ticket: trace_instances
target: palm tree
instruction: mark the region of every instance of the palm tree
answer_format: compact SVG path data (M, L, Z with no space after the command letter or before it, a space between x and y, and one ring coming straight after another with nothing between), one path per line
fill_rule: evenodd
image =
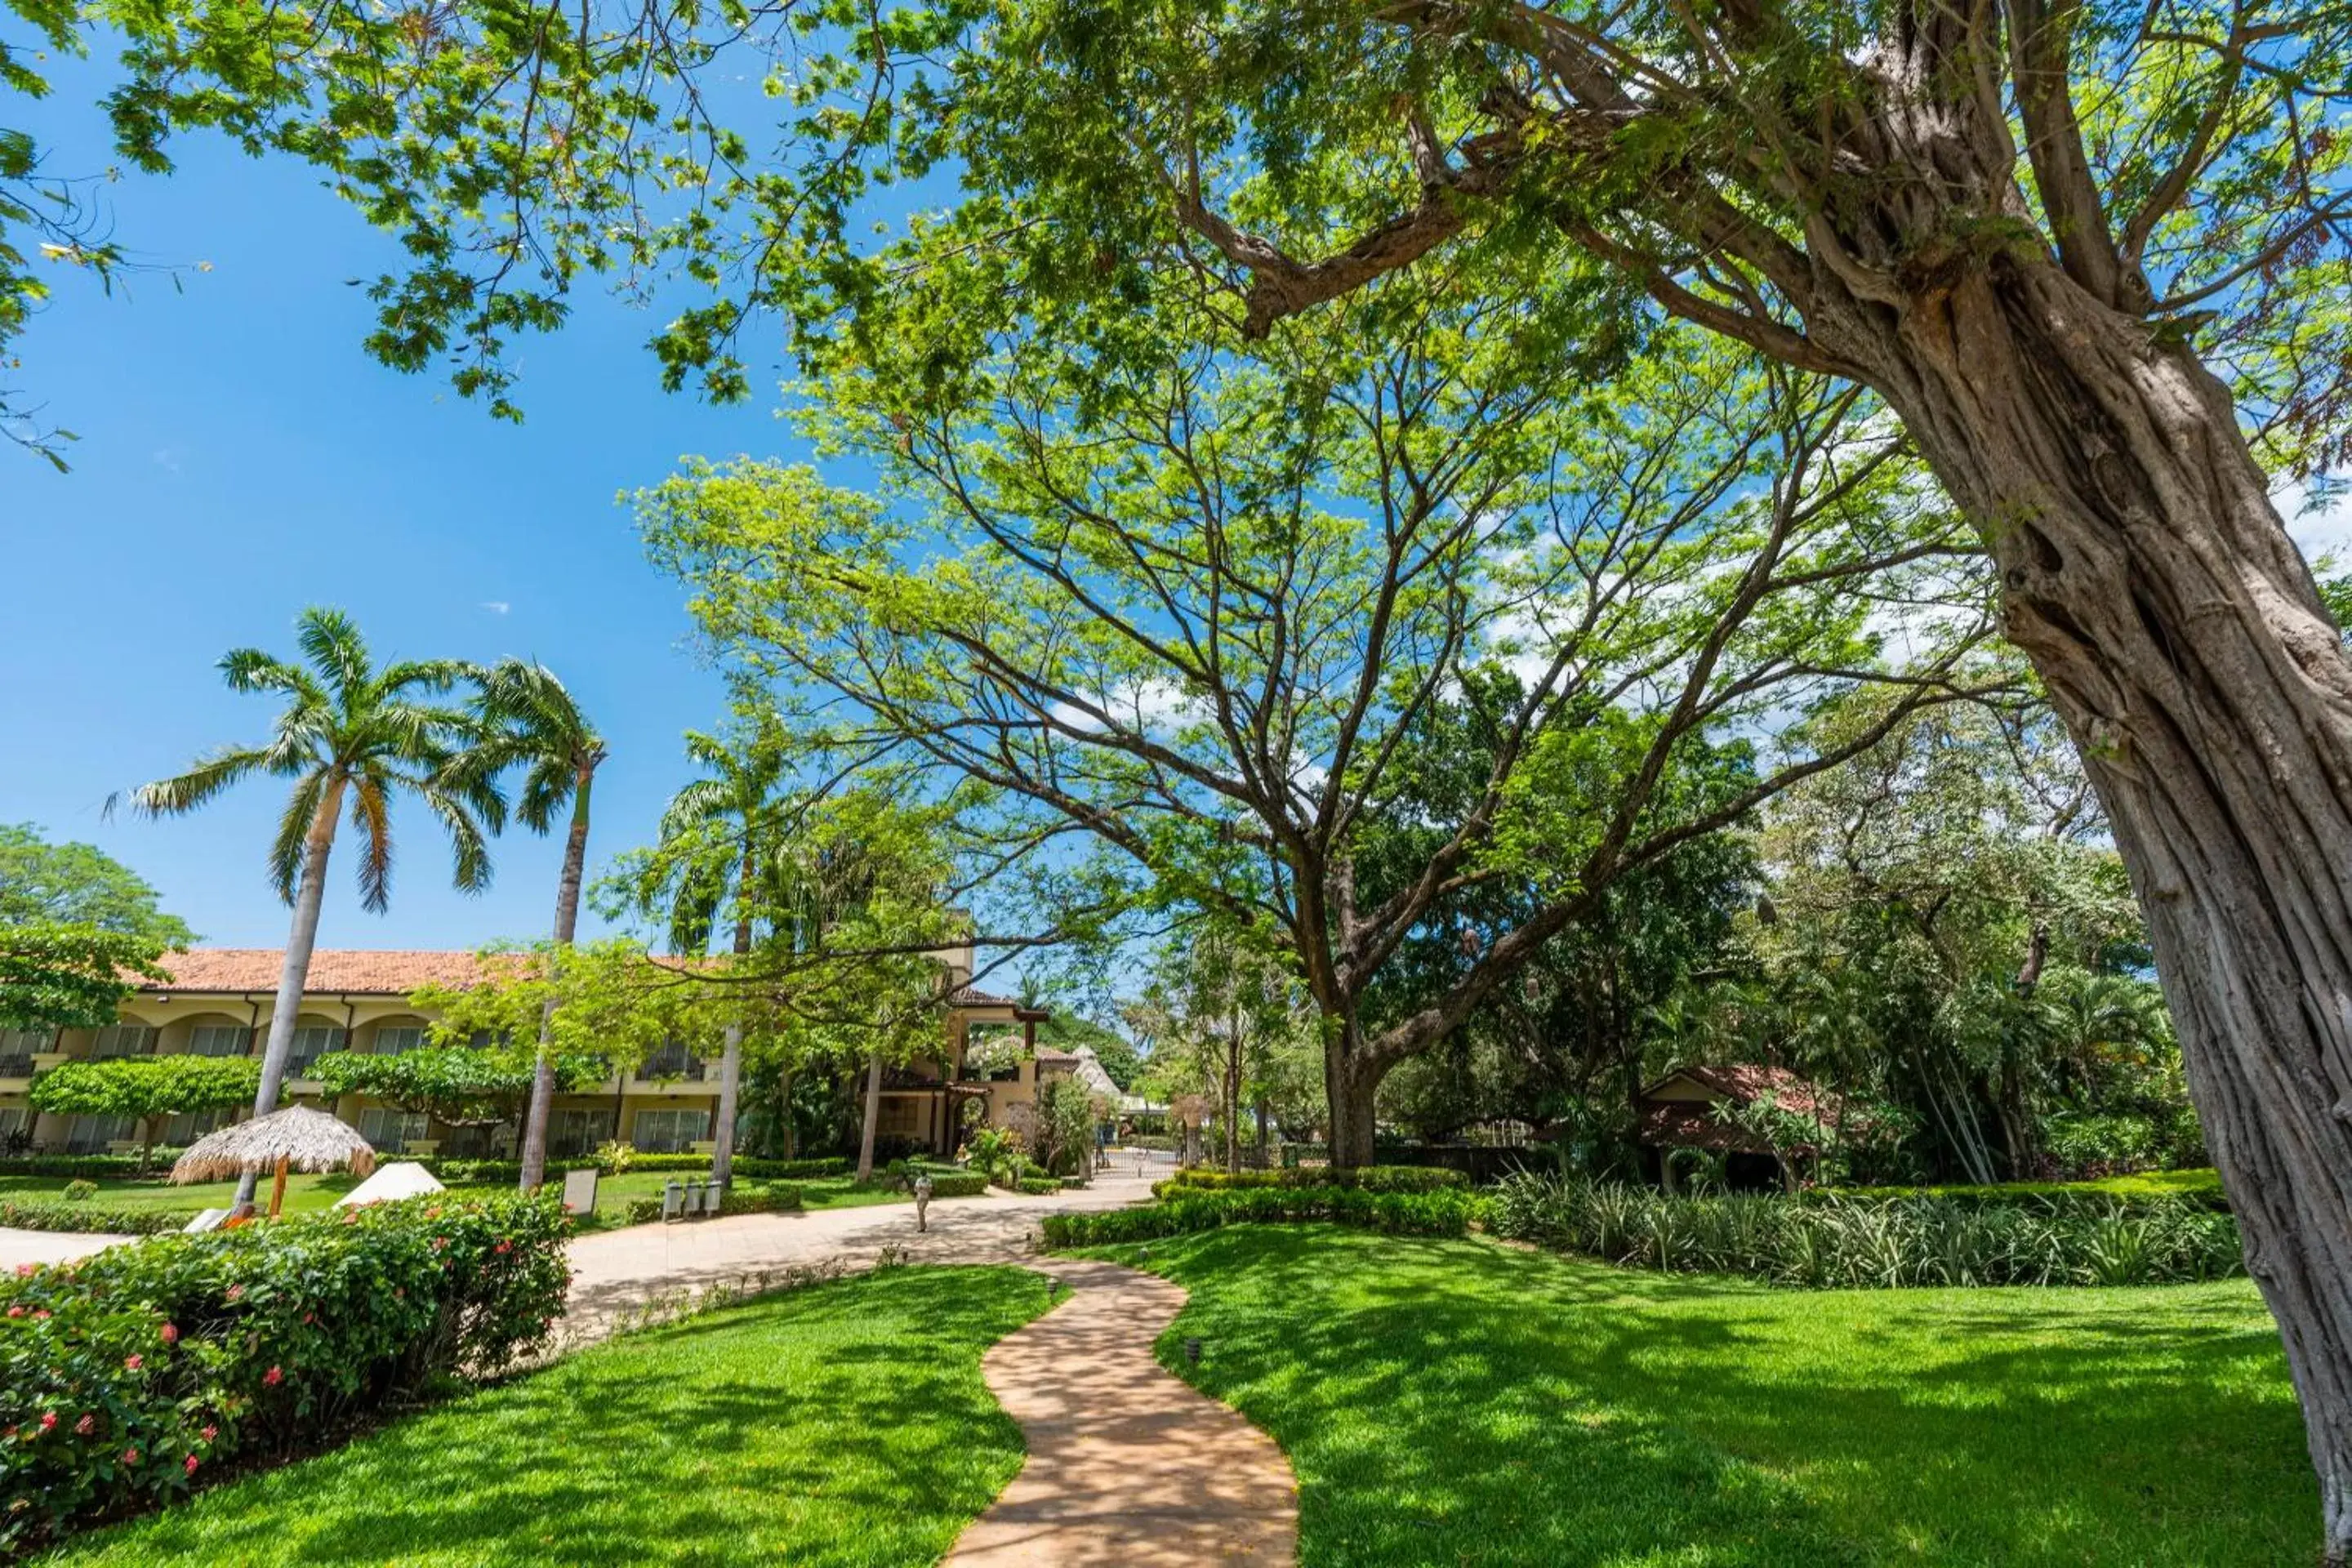
M140 786L131 795L134 810L146 816L185 816L251 774L265 773L294 781L268 858L270 879L293 913L254 1110L257 1117L277 1109L318 927L330 855L347 801L352 827L362 836L357 874L363 908L379 913L387 906L394 849L390 818L393 797L404 793L419 796L439 819L454 850L456 887L472 893L488 886L492 872L484 833L503 826L504 804L492 781L455 765L479 733L470 714L431 700L449 691L468 670L460 660L399 661L377 669L354 623L341 610L310 607L297 616L296 639L303 662L293 664L258 648L233 649L218 665L233 691L278 696L287 702L264 744L217 749L178 776ZM237 1210L250 1212L256 1178L248 1173L238 1183Z
M688 757L717 775L692 781L678 791L664 812L655 859L670 879L669 944L681 956L706 952L720 910L731 900L734 909L731 951L739 961L751 952L755 915L780 874L793 798L786 789L790 775L784 750L772 734L755 730L733 743L692 731L685 737ZM724 1037L718 1125L714 1132L713 1180L723 1192L730 1190L744 1031L740 1009L731 1009Z
M575 937L590 823L591 796L595 772L607 756L607 747L566 687L553 673L537 662L511 658L474 673L477 690L469 708L485 736L467 763L492 777L516 766L523 770L513 814L525 827L545 836L568 809L569 821L552 933L558 950L570 947ZM535 1191L544 1178L548 1123L554 1088L549 1016L542 1016L535 1076L522 1137L520 1182L522 1192Z

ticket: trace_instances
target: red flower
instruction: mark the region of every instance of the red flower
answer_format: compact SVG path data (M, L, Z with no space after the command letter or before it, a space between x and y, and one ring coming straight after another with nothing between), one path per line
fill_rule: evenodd
M184 1469L186 1474L193 1476L198 1468L200 1461L194 1454L191 1453L184 1458Z
M137 1465L139 1458L137 1447L129 1447L124 1450L122 1457L122 1462L126 1465Z
M166 1346L175 1344L180 1336L180 1332L174 1324L167 1322L160 1329L160 1337Z
M124 1364L127 1370L135 1372L141 1370L143 1364L143 1357L136 1352L126 1358Z
M274 1365L268 1370L263 1379L265 1386L276 1386L284 1381L280 1367Z
M58 1423L58 1416L54 1411L44 1413L40 1419L40 1428L44 1432L53 1429Z
M305 1325L314 1324L317 1321L316 1312L305 1312L302 1321Z
M47 1310L37 1310L32 1315L35 1321L46 1321L52 1315Z
M200 1436L205 1442L210 1443L215 1439L217 1434L217 1426L211 1425L207 1425L201 1429Z
M7 1310L6 1316L11 1319L17 1319L26 1315L26 1309L21 1305L12 1305Z
M244 1293L244 1287L240 1284L233 1284L228 1289L226 1294L226 1300L229 1302L233 1303L238 1300Z
M512 1251L512 1244L509 1240L502 1239L494 1247L494 1253L503 1256Z
M75 1425L74 1431L77 1436L89 1436L95 1429L94 1414L85 1413Z

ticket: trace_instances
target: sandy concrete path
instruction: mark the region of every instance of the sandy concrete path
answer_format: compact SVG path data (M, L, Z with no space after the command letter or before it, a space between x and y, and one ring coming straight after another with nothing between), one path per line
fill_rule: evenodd
M1024 1431L1029 1451L1025 1467L992 1509L964 1532L941 1568L1186 1568L1223 1563L1286 1568L1297 1560L1297 1484L1278 1446L1232 1409L1199 1393L1158 1365L1150 1348L1187 1300L1183 1289L1165 1279L1106 1263L1046 1259L1032 1266L1073 1286L1073 1294L1055 1310L992 1347L982 1363L987 1384Z
M758 1287L798 1270L854 1270L873 1266L889 1247L909 1262L940 1264L1027 1262L1044 1215L1056 1211L1111 1209L1148 1199L1156 1169L1139 1173L1129 1166L1097 1174L1088 1188L1037 1196L994 1194L982 1197L935 1200L929 1206L928 1232L918 1232L911 1203L637 1226L583 1236L570 1245L572 1277L562 1338L566 1345L602 1336L649 1306L721 1287Z
M69 1261L136 1237L113 1234L78 1234L35 1231L0 1227L0 1268L11 1272L23 1264L48 1264Z

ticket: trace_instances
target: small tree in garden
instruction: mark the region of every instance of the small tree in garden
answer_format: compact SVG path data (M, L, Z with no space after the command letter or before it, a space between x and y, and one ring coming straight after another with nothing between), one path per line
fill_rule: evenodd
M1096 1127L1108 1110L1085 1085L1067 1078L1046 1081L1038 1091L1033 1147L1037 1163L1053 1175L1084 1174L1088 1166Z
M52 1113L136 1118L142 1169L147 1164L160 1120L173 1115L224 1110L250 1100L259 1080L260 1064L249 1058L219 1058L178 1054L171 1056L63 1062L37 1076L27 1096L34 1108Z
M334 1096L362 1094L451 1126L492 1126L519 1123L535 1080L539 1053L536 1046L508 1045L485 1047L437 1046L394 1055L335 1052L320 1057L310 1071ZM591 1057L557 1055L551 1067L559 1093L594 1086L610 1074L606 1064Z

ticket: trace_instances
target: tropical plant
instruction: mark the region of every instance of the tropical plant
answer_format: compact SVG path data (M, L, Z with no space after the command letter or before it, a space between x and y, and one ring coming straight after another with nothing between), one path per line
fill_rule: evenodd
M509 659L474 673L473 717L483 733L469 763L495 775L514 767L522 773L514 798L514 818L535 834L549 834L561 816L567 824L551 938L559 948L571 945L576 932L591 818L591 798L596 771L607 758L607 746L568 689L551 671L535 661ZM547 1123L554 1090L550 1033L541 1023L539 1072L525 1118L520 1152L520 1187L530 1192L544 1179Z
M593 1057L551 1053L510 1046L436 1046L393 1055L343 1051L323 1054L310 1070L332 1096L364 1095L453 1126L507 1124L516 1121L530 1099L542 1057L558 1088L565 1093L592 1086L609 1077L609 1065Z
M457 764L481 736L480 725L463 708L441 702L467 671L456 660L397 661L378 667L354 622L340 610L310 607L295 620L299 663L250 647L228 652L218 666L232 691L278 698L284 702L268 742L217 749L181 774L131 791L134 810L155 817L188 815L249 776L267 775L293 781L267 861L273 886L293 911L254 1105L256 1116L276 1109L290 1051L322 904L329 858L345 811L361 838L356 871L362 908L381 912L389 901L394 855L392 809L399 796L413 795L425 803L451 842L455 886L470 893L488 887L492 869L485 836L504 825L505 805L493 780ZM237 1205L250 1207L256 1178L249 1173L238 1183Z

